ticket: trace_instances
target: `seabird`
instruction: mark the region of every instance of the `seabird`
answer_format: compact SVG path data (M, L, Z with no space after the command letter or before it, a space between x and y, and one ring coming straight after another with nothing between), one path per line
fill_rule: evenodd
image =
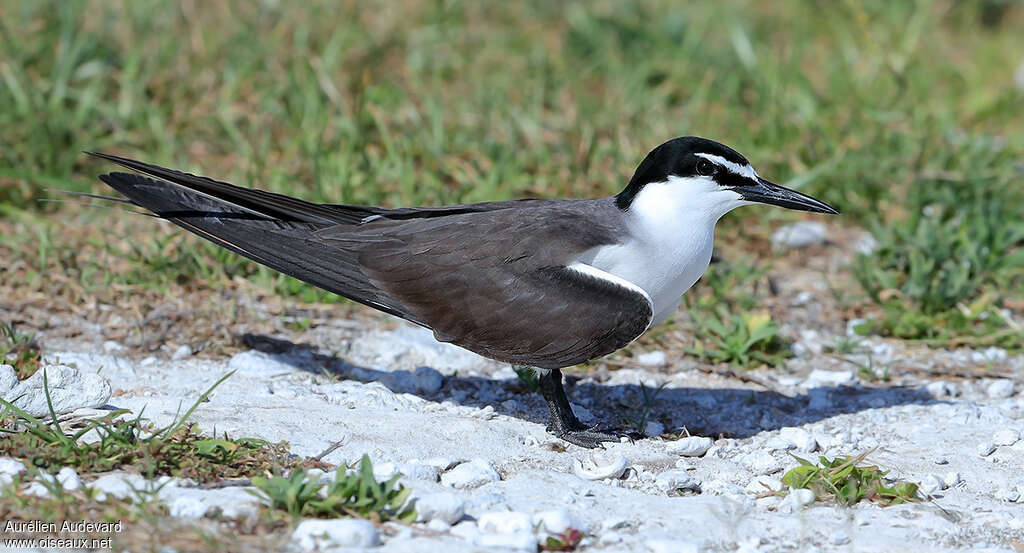
M115 172L98 177L135 205L234 252L300 280L432 330L437 340L454 344L492 359L538 370L540 391L550 409L549 431L567 442L591 448L619 437L584 425L575 417L563 387L561 369L617 352L676 311L683 295L710 265L716 221L736 207L758 203L827 214L839 213L828 204L762 179L743 155L716 141L690 136L672 139L649 152L619 195L594 199L527 199L435 207L398 208L312 203L293 197L238 186L114 155L86 152L146 175Z

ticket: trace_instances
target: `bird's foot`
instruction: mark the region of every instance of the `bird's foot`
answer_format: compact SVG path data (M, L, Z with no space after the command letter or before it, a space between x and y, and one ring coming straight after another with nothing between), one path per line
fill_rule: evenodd
M620 442L622 437L627 437L632 441L633 437L627 434L623 434L599 430L597 426L587 427L579 423L562 428L559 428L554 425L549 425L546 429L548 432L565 441L578 446L590 449L599 448L603 448L603 443L608 442Z

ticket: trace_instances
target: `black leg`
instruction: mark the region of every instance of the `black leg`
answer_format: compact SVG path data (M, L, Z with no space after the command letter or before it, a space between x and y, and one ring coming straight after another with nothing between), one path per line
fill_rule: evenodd
M539 390L548 405L551 420L548 431L568 442L587 448L599 447L602 442L619 442L619 437L612 434L597 431L582 424L574 414L563 387L562 380L562 373L558 369L546 371L539 370L538 378Z

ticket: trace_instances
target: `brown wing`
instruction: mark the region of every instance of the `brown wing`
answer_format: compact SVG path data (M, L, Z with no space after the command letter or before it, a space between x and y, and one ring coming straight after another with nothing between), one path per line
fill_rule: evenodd
M357 227L345 226L319 232L320 237L356 253L360 267L371 283L433 329L436 337L497 360L545 368L563 368L605 355L630 343L646 329L652 317L650 302L643 294L617 284L566 268L575 258L590 248L615 242L612 232L578 210L556 205L525 210L508 210L464 214L414 221L379 221Z

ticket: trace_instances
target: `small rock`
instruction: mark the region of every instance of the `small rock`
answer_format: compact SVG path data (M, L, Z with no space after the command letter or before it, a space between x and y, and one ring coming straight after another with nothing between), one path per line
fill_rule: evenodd
M796 444L791 441L780 436L773 436L764 442L764 448L770 451L786 451L796 449Z
M939 477L933 474L925 476L921 481L919 488L922 493L930 496L935 494L944 489L945 487L943 480Z
M482 533L499 534L504 534L520 532L528 532L532 533L534 526L533 519L529 514L515 511L494 511L481 514L478 518L477 523L477 527Z
M959 394L955 384L954 384L941 380L927 384L924 388L927 393L933 397L937 398L942 397L954 397Z
M370 521L359 519L330 519L328 520L303 520L296 528L292 535L292 540L298 542L299 547L305 550L321 550L334 547L369 547L381 544L378 529Z
M666 449L668 453L678 455L690 457L699 457L703 455L710 449L713 444L713 440L709 437L693 436L689 436L668 443Z
M6 457L0 457L0 486L5 486L9 484L20 474L26 471L26 467L22 462L12 458Z
M533 515L533 526L541 531L551 535L564 533L571 529L581 530L582 531L586 530L586 524L579 517L574 516L564 509L545 511L538 512Z
M1008 488L1002 488L997 490L995 494L996 499L1007 502L1018 502L1021 498L1021 494L1019 490Z
M978 364L997 363L1006 361L1008 355L1005 349L995 347L990 347L983 350L971 352L970 357L971 361Z
M1011 397L1014 393L1014 381L1007 379L996 379L989 383L986 388L986 395L992 399L1003 399Z
M778 228L772 235L771 240L773 247L777 250L781 250L802 248L825 242L828 237L827 229L824 224L814 221L801 221Z
M721 479L714 479L706 483L701 483L701 490L706 493L738 499L745 497L745 490L741 487L731 482Z
M856 375L851 371L831 371L819 369L814 369L804 382L804 386L808 388L813 388L821 386L829 386L852 385L857 382Z
M177 348L172 355L172 360L180 360L188 357L193 354L193 350L191 346L187 345L182 345Z
M573 459L573 471L576 476L588 480L602 480L612 478L620 478L628 466L629 462L625 457L613 455L598 454L594 454L586 464L583 463L577 459Z
M415 507L418 521L431 521L440 520L449 525L453 525L463 518L465 511L465 501L455 494L446 492L440 492L422 495L416 498Z
M955 486L963 481L961 474L958 472L950 472L943 476L943 483L946 488L951 488Z
M996 432L993 436L992 443L996 446L1011 446L1017 442L1020 438L1019 433L1015 430L1009 429L1005 429Z
M458 465L441 476L441 483L447 486L460 489L469 489L478 487L488 483L500 480L500 476L489 461L482 459L474 459Z
M649 420L645 422L644 429L644 434L648 437L655 437L659 436L664 433L665 429L664 425L657 421Z
M111 389L106 379L96 373L81 373L75 368L63 365L45 365L26 380L20 382L3 395L5 399L36 417L48 417L50 412L44 390L44 375L46 376L48 388L54 411L58 414L70 412L83 407L101 407L110 399Z
M413 385L416 391L427 394L433 394L440 390L444 382L444 377L439 371L427 366L422 366L416 368L413 372Z
M663 351L658 350L640 354L635 358L637 363L644 366L652 367L661 366L665 364L667 360L667 354Z
M762 450L758 450L746 454L740 457L739 461L746 466L757 475L762 475L771 474L779 471L784 468L783 464L768 452Z
M749 482L745 489L749 492L756 494L759 494L769 492L777 492L782 490L783 484L781 480L777 478L761 475L754 478Z
M814 452L818 447L817 441L810 432L802 428L794 427L785 427L779 430L780 437L793 443L798 451L805 452Z
M662 491L668 493L680 490L695 490L699 489L699 482L692 477L687 471L680 469L672 469L658 474L655 480L655 485Z
M119 352L125 350L124 346L117 342L112 340L108 340L103 343L102 347L105 353L112 353Z
M0 364L0 397L7 397L7 392L13 388L19 382L13 366L5 364Z
M983 442L977 446L977 451L978 455L982 457L986 457L990 455L995 451L996 447L992 442Z
M475 543L489 551L496 549L508 549L518 551L537 551L537 541L533 533L529 531L518 532L502 534L479 534Z
M24 488L23 493L26 495L30 495L41 498L46 498L50 497L49 489L42 483L38 481L32 481Z
M815 501L815 496L814 492L808 489L800 488L798 489L794 489L786 496L786 501L794 510L798 510L811 504Z
M76 471L71 467L66 466L66 467L61 468L56 477L56 481L60 483L65 490L72 491L80 489L82 486L82 482Z

